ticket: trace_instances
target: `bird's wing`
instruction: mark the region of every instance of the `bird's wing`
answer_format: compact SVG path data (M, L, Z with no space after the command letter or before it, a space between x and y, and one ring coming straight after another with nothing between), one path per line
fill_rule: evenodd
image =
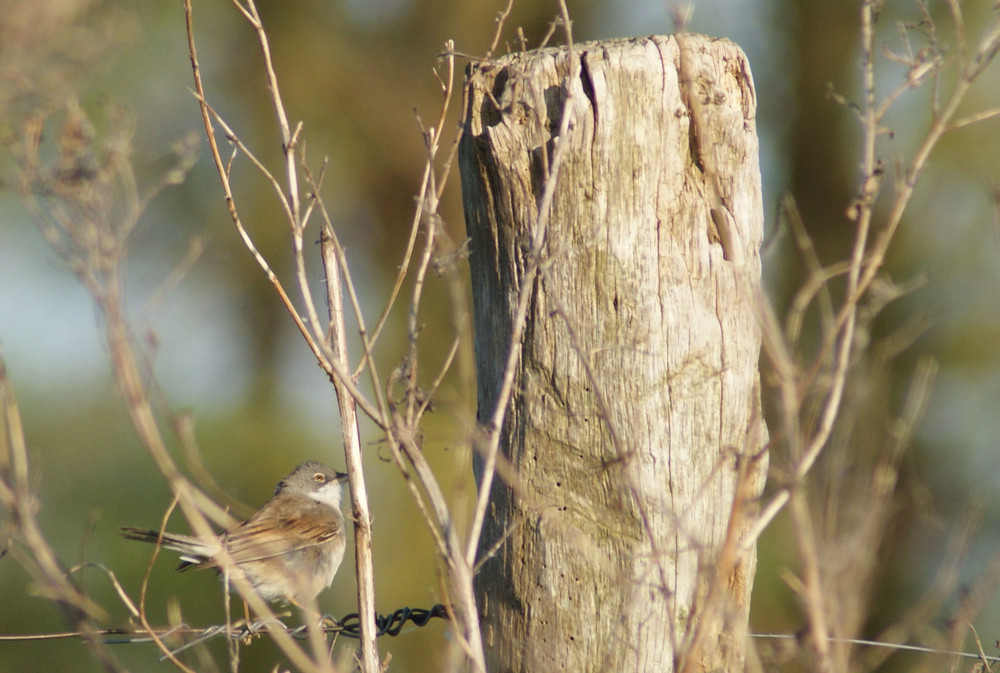
M341 533L343 528L343 521L341 513L304 496L296 494L280 494L274 499L286 499L290 502L275 503L288 507L275 507L275 515L255 515L223 536L225 547L233 562L239 564L281 556L299 550L322 545Z

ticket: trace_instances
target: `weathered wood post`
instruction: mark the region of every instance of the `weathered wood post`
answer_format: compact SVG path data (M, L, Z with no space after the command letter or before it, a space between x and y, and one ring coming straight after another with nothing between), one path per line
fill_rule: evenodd
M532 292L510 404L501 426L501 470L493 485L479 552L485 562L477 578L477 596L490 671L742 671L756 549L739 543L765 479L766 459L759 454L767 436L760 417L758 362L760 339L754 310L759 281L762 210L755 121L755 93L745 55L731 42L690 35L609 41L520 53L470 66L467 121L460 159L474 301L479 415L485 423L495 408L519 292ZM545 182L564 115L572 115L533 287L523 287Z

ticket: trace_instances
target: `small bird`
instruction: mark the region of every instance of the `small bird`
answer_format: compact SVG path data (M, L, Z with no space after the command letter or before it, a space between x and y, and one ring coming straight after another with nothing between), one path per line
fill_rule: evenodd
M301 464L279 482L272 498L247 520L215 538L203 538L129 527L122 527L125 538L156 543L181 554L178 570L210 567L231 577L242 575L265 600L289 602L301 606L311 603L321 591L329 587L342 561L345 549L345 522L341 510L342 484L348 477L319 462L309 461ZM220 553L225 548L228 558Z

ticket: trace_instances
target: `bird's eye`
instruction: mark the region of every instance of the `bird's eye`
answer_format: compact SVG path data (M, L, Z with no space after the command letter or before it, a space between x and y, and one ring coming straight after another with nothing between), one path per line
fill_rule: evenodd
M317 483L321 483L325 482L326 479L324 474L318 472L314 474L314 479Z

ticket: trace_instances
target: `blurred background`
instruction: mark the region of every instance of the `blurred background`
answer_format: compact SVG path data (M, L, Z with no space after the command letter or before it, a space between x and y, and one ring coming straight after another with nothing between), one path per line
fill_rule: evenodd
M0 130L6 147L32 109L56 110L75 98L101 134L123 116L131 126L132 157L140 190L161 180L177 142L202 148L184 184L168 187L150 203L133 238L127 262L128 304L151 371L169 413L192 421L205 467L239 506L259 507L285 473L304 458L315 458L344 468L333 392L264 277L233 231L205 143L192 85L181 3L136 3L123 0L5 0L0 6ZM917 360L930 355L940 364L930 407L905 458L878 559L859 632L871 638L905 615L937 582L943 567L956 571L954 589L924 621L928 629L945 629L966 587L974 587L997 552L1000 412L1000 259L995 196L999 178L1000 119L954 132L936 152L890 253L887 271L897 282L917 287L890 305L872 325L873 341L915 321L927 326L882 369L874 390L883 419L898 413ZM309 160L329 159L324 193L371 321L383 307L406 243L425 156L420 128L436 122L441 96L434 70L447 39L461 52L481 56L491 43L503 0L296 0L260 3L289 114L303 122ZM119 525L157 527L171 492L136 439L111 376L98 315L85 290L42 238L17 195L17 163L3 150L0 166L0 347L19 398L43 510L39 519L64 563L96 562L113 569L126 589L136 595L152 549L119 539ZM748 53L756 84L768 249L763 263L768 293L782 315L805 270L777 217L781 196L791 194L824 264L846 258L854 232L845 213L859 182L859 126L854 114L829 96L830 87L851 101L859 99L859 4L851 0L702 0L694 2L690 30L732 39ZM196 36L209 100L249 146L277 168L280 146L253 33L227 2L195 3ZM404 606L429 607L441 599L433 546L395 467L369 431L368 468L374 520L377 604L381 613ZM779 520L762 539L752 618L755 631L793 633L806 625L801 607L781 576L798 564L786 521ZM661 0L569 0L577 41L673 32L668 4ZM463 457L449 450L474 419L474 396L449 379L426 425L426 451L448 489L471 485ZM211 573L173 574L173 559L164 554L154 566L148 610L159 617L176 600L191 625L221 622L221 593ZM273 196L245 163L236 171L237 201L256 241L279 275L291 282L290 240ZM0 558L0 634L64 631L57 608L33 594L30 580L11 558ZM905 93L887 120L893 132L879 146L891 177L895 161L910 157L932 118L933 87ZM0 670L98 670L77 640L0 644ZM438 622L379 643L396 672L438 671L447 629ZM452 303L444 279L432 279L423 305L421 355L430 373L452 340ZM515 2L496 53L517 47L514 29L521 27L529 47L538 45L558 11L554 2ZM904 51L901 23L921 19L915 3L888 1L880 18L878 45ZM354 611L351 554L321 607L336 616ZM465 238L457 171L445 192L441 215L454 243ZM113 611L113 625L128 621L106 577L92 570L79 576L96 600ZM132 670L165 670L152 645L122 645L115 651ZM406 348L404 324L395 317L378 345L382 361L395 367ZM969 111L1000 105L996 67L973 90ZM985 644L1000 638L1000 612L988 602L974 623ZM279 655L259 641L242 651L247 670L271 669ZM970 42L992 16L991 1L964 2ZM157 292L194 244L205 248L180 282L164 293ZM878 63L883 93L902 80L905 70L880 53ZM948 49L953 24L940 2L929 8ZM880 670L905 670L913 661L897 655ZM454 137L459 106L453 104L444 142ZM952 546L961 532L968 544Z

